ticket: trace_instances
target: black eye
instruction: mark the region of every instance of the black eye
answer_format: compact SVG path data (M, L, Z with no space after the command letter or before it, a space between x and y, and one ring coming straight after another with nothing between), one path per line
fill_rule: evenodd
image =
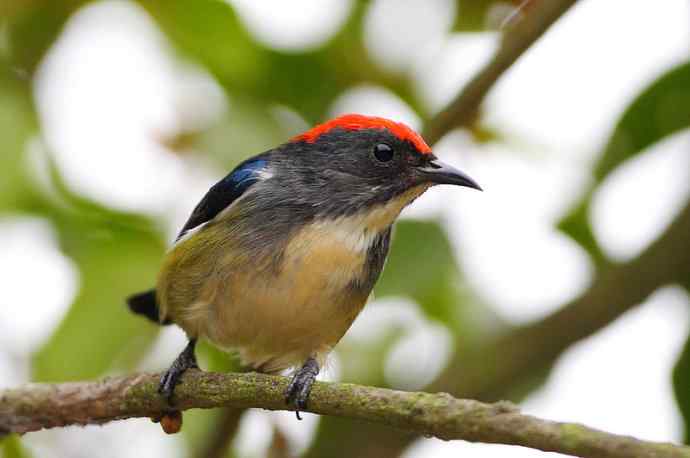
M384 143L379 143L374 148L374 154L377 160L384 162L390 161L394 155L394 151L392 147Z

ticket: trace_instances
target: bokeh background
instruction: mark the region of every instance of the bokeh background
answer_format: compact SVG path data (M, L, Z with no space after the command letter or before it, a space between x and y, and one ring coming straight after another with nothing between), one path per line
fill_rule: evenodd
M240 161L280 143L316 123L347 111L388 116L421 130L494 55L516 3L488 0L294 0L290 1L212 0L1 0L0 11L0 388L29 382L92 379L109 374L165 369L185 344L183 333L174 327L161 329L126 312L124 296L151 286L164 251L204 191ZM667 442L688 439L683 412L690 413L690 352L682 353L690 325L688 281L659 282L650 298L617 311L616 299L627 296L628 281L614 282L610 307L550 328L549 316L570 307L611 269L636 262L688 203L690 186L690 6L686 0L581 0L506 72L469 126L449 132L433 147L438 156L462 168L482 184L485 193L435 187L402 213L390 258L375 296L337 349L323 378L404 389L440 389L485 400L510 399L520 403L525 412L556 420L577 421L612 432ZM217 411L187 411L183 433L169 437L147 419L33 433L0 441L1 457L118 457L125 456L207 457L334 457L547 456L532 450L420 438L358 422L309 415L300 423L289 413ZM232 371L234 360L204 345L199 351L202 368ZM666 260L641 268L650 278ZM513 337L511 352L493 344Z

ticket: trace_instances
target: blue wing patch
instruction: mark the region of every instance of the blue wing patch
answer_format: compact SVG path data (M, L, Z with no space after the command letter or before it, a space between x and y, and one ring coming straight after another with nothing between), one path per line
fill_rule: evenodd
M242 163L224 178L213 186L211 188L195 208L184 226L178 235L177 240L181 238L189 231L213 219L260 179L260 172L266 168L268 162L264 159L258 158L252 158Z

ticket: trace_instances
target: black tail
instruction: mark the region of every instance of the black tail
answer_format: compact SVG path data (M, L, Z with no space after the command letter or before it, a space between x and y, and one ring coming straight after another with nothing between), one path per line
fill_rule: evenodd
M167 325L171 323L171 321L167 319L163 321L160 321L160 313L156 298L156 290L150 290L148 291L133 295L127 298L127 303L131 311L144 316L155 323L163 325Z

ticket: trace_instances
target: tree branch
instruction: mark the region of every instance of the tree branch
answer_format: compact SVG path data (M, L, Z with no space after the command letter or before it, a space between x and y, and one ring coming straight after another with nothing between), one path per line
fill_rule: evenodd
M690 457L690 448L666 443L654 443L595 430L578 424L553 422L521 414L511 403L484 404L476 401L456 399L445 393L437 394L406 392L347 384L318 382L314 387L310 400L310 412L371 421L420 434L430 435L447 440L461 439L468 441L516 445L577 456L602 458L645 457L651 458ZM101 424L114 420L136 417L159 417L167 408L165 401L157 392L159 374L137 374L98 381L55 384L30 384L20 388L0 391L0 431L21 433L69 425ZM239 408L256 407L273 410L286 410L283 394L288 378L258 374L222 374L189 370L176 390L176 409L227 407Z
M478 109L486 95L496 82L515 61L536 41L545 33L548 28L572 6L578 0L539 0L534 7L530 5L527 13L504 31L499 49L488 64L472 79L448 106L431 119L423 133L423 137L431 144L435 143L453 128L470 125L476 117Z
M508 334L470 354L459 354L430 389L448 391L461 396L489 401L505 397L506 386L514 385L516 380L524 380L553 363L565 349L611 323L627 311L638 305L659 288L672 283L680 283L690 278L690 200L662 236L636 258L626 263L605 268L583 295L541 320L518 328Z

